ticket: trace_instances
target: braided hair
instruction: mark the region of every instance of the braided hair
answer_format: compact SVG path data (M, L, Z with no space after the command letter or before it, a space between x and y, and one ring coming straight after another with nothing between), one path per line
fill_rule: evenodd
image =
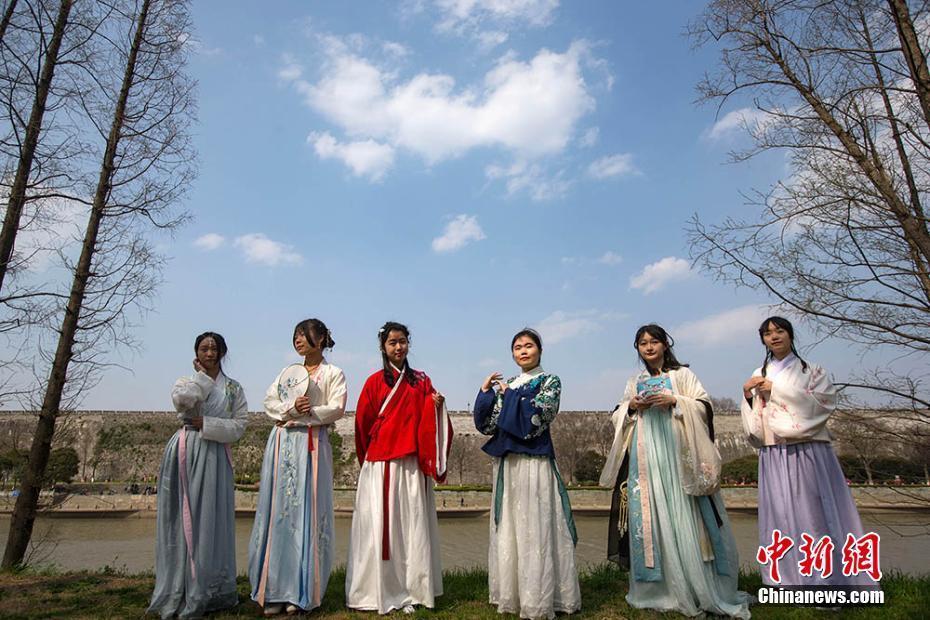
M798 353L795 347L794 340L794 330L792 324L787 319L777 316L772 316L764 320L758 331L763 344L765 345L764 336L770 324L782 329L788 333L790 342L790 351L801 361L802 367L802 372L807 372L808 368L808 364ZM770 361L774 358L771 350L766 347L766 355L761 370L761 374L764 378L767 373L767 367Z
M383 372L385 381L389 386L393 387L395 382L392 366L385 351L385 344L391 331L401 332L409 341L410 337L409 329L404 325L400 323L392 321L388 321L378 330L379 348L382 356L383 366ZM401 369L401 378L405 379L411 386L416 384L418 380L416 371L410 367L409 362L406 358Z

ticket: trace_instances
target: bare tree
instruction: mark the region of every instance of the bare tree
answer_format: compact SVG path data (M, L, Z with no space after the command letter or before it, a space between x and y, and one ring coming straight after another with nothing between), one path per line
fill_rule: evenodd
M73 4L73 0L61 0L47 47L43 50L37 45L39 54L42 59L42 69L37 83L30 113L26 125L12 186L10 190L2 228L0 232L0 292L4 281L12 255L16 237L27 198L27 186L30 180L37 147L41 133L49 95L58 61L59 54ZM12 17L13 3L4 14L4 33ZM42 2L35 9L40 16L43 11Z
M22 561L34 523L40 482L46 468L57 418L64 398L81 394L99 378L99 371L107 365L106 354L116 345L132 345L130 312L145 305L159 282L162 259L152 248L145 235L153 228L171 230L185 219L172 211L194 175L193 154L187 129L194 113L193 85L184 71L189 24L187 3L180 0L99 0L112 14L97 39L105 51L86 77L98 86L81 100L88 120L102 141L98 175L92 191L92 204L78 260L69 266L73 275L66 305L60 315L61 322L22 488L15 505L2 566L11 568Z
M713 0L689 31L697 44L720 46L718 69L699 84L701 99L722 106L733 101L751 99L755 109L744 110L744 125L754 145L730 155L738 162L770 149L788 154L791 174L773 188L749 196L753 216L707 225L695 216L690 227L693 258L703 269L723 280L769 293L788 311L808 320L819 333L862 345L866 353L882 349L895 350L904 361L896 367L865 370L839 386L883 397L909 418L929 423L930 395L925 387L930 349L930 233L923 204L930 186L930 92L925 51L930 11L926 2L907 3L901 0Z

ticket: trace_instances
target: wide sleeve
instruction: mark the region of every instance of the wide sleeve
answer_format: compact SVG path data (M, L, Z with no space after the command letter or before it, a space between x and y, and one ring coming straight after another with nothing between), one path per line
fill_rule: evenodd
M753 390L753 399L747 399L741 393L739 401L742 404L740 409L743 427L748 437L750 444L758 448L764 444L764 432L762 422L762 413L763 405L762 400ZM761 369L756 369L752 376L761 376Z
M710 436L708 425L712 411L708 394L694 373L689 369L683 367L673 373L673 387L677 403L673 411L673 423L679 455L679 472L682 489L690 496L710 495L718 490L722 464L719 452Z
M477 431L485 435L494 435L497 430L497 415L495 415L495 404L497 401L497 393L493 388L486 391L480 390L476 397L473 412L474 423Z
M297 416L297 412L293 405L294 403L282 401L278 395L277 389L280 373L269 387L266 392L263 404L266 414L271 418L277 421L288 421Z
M180 413L196 413L201 403L206 399L214 385L214 381L205 373L199 371L192 377L183 377L178 379L174 385L171 392L172 402L176 410Z
M599 485L608 488L614 488L626 449L635 417L629 415L629 405L636 394L636 377L632 377L627 383L620 400L613 411L612 420L614 427L614 438L599 480Z
M333 374L329 382L326 392L326 400L325 404L312 407L310 415L311 425L327 425L331 424L344 415L347 397L347 391L345 377L341 369Z
M360 465L365 461L365 457L370 441L370 434L378 413L377 406L374 400L374 388L371 377L366 382L361 391L356 408L355 417L355 439L357 459Z
M769 407L774 409L767 422L773 434L780 438L793 441L810 439L822 432L835 408L837 392L828 375L822 367L810 363L806 372L800 369L790 375L784 371L774 378Z
M203 439L224 443L232 443L238 441L245 431L248 419L248 407L244 391L240 384L236 383L235 387L231 389L228 398L231 398L232 418L222 418L207 416L203 418L203 427L201 433Z
M536 396L530 397L521 389L509 389L505 392L500 414L497 421L498 427L510 434L524 440L530 439L542 435L549 427L559 410L561 387L559 376L549 375L543 381Z

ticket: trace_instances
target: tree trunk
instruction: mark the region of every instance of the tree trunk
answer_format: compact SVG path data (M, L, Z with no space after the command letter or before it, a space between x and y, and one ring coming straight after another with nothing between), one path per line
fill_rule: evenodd
M12 18L18 0L10 0L9 4L3 16L2 21L0 21L0 42L2 42L5 36L6 31Z
M930 75L925 54L923 52L908 9L906 0L887 0L898 32L902 48L917 95L926 122L930 127Z
M11 188L6 212L0 236L0 292L3 284L12 255L26 198L26 191L41 130L48 96L58 60L58 54L73 3L73 0L62 0L52 35L47 50L22 146L13 184Z
M95 252L100 225L112 185L117 147L120 141L127 101L134 80L137 55L143 40L143 34L151 0L145 0L137 20L136 29L106 145L92 207L76 269L55 355L21 488L12 515L7 543L2 562L2 569L9 569L22 563L33 529L41 484L48 463L53 435L73 350L81 310L91 270L92 260Z

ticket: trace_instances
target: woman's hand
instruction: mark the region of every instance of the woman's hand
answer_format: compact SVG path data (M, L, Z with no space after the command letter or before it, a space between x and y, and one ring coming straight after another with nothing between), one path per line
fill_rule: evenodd
M304 415L309 415L311 412L310 398L304 395L305 396L300 396L295 400L294 407L299 414Z
M481 387L481 391L485 392L491 389L493 384L498 383L502 380L502 374L499 372L494 372L486 378L484 382Z
M632 398L628 407L628 412L638 412L648 408L648 406L645 399L639 395Z
M756 390L765 398L769 398L772 388L772 384L770 380L761 376L753 376L744 384L743 389L744 397L748 399L752 397L752 390Z
M644 401L647 408L673 408L677 403L677 399L673 394L658 393L647 396Z
M197 417L187 418L184 425L194 427L198 431L202 431L203 427L203 416L195 416Z
M206 373L206 371L204 367L199 361L197 358L194 358L193 363L193 367L196 373L197 372L201 372Z
M443 394L439 392L433 392L432 396L436 407L440 407L445 403L445 398Z

